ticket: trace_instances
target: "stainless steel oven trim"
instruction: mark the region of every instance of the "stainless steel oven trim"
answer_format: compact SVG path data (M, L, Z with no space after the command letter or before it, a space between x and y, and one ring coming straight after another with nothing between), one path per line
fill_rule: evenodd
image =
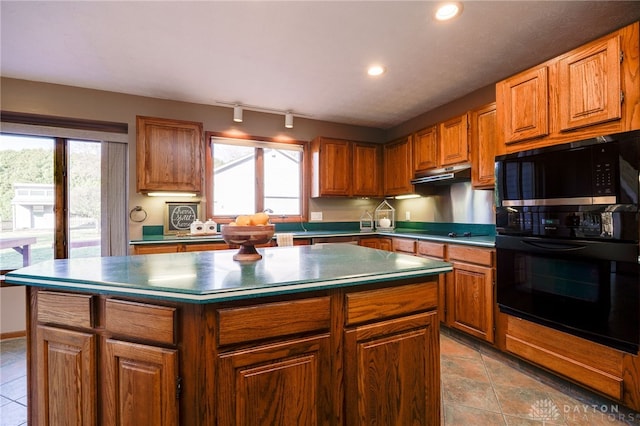
M505 207L540 206L553 206L576 205L589 205L612 204L616 204L616 196L603 196L601 197L580 197L564 198L542 199L505 200L502 201L502 206Z

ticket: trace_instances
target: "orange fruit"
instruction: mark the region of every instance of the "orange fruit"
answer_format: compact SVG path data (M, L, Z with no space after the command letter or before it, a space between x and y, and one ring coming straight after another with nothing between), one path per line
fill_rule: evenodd
M251 224L251 216L245 215L241 215L237 217L235 221L238 226L247 226Z
M262 212L258 212L251 216L251 224L255 226L260 225L266 225L269 221L269 215L266 213Z

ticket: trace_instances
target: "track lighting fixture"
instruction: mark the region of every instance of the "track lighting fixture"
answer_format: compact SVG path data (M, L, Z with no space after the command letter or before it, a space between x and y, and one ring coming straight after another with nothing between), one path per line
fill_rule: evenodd
M287 112L285 115L285 127L289 129L293 128L293 115L291 112Z
M236 122L241 123L243 120L243 110L241 106L237 105L235 105L233 109L233 121Z

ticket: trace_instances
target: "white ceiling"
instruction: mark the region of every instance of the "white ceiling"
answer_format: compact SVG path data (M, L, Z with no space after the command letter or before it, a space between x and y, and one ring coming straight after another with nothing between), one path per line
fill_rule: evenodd
M389 128L639 19L640 1L465 1L463 14L451 23L436 22L431 16L437 2L422 1L68 1L0 1L1 26L1 76L213 105L226 101L303 114L313 119L381 128ZM374 62L384 64L388 73L374 79L366 76L366 67Z

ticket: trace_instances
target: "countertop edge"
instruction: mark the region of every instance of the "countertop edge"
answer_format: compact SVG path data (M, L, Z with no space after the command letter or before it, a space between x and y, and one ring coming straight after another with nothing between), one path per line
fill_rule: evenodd
M314 282L305 282L248 289L244 290L219 291L201 294L178 293L159 290L151 290L136 288L129 288L111 284L96 284L58 281L51 279L46 279L29 277L11 276L9 281L13 284L64 290L83 291L102 294L156 298L161 300L202 304L277 295L281 295L334 288L362 285L401 279L406 279L424 277L452 271L452 265L447 266L422 269L412 271L398 272L374 276L361 276Z

